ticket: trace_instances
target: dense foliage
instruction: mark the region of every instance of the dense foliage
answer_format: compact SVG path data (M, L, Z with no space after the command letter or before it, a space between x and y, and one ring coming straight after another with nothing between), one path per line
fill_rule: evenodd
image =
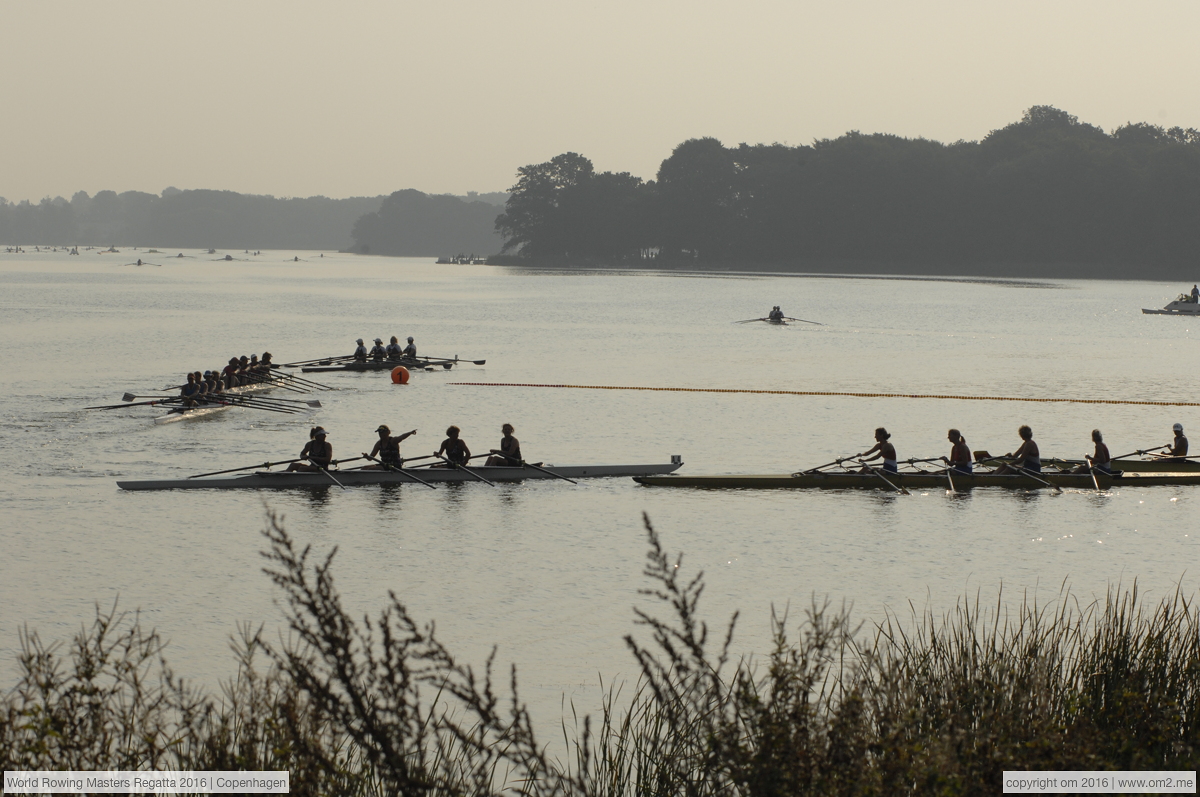
M691 139L677 146L650 183L627 174L595 173L588 158L569 152L542 164L523 167L497 228L505 238L505 250L526 258L570 262L658 260L703 263L864 261L974 264L1083 262L1127 266L1192 266L1200 249L1200 131L1139 123L1122 126L1110 134L1054 107L1034 106L1021 119L976 141L952 143L855 132L807 146L753 145L725 146L714 138Z
M459 254L485 256L497 252L502 244L493 227L498 207L485 201L465 201L450 195L428 195L412 189L395 192L384 199L378 211L364 215L355 222L351 233L354 251L371 254L417 256L455 255Z
M814 603L790 640L787 616L774 617L775 644L760 666L730 657L733 623L717 646L698 612L704 578L684 576L681 557L668 556L647 520L646 595L656 607L636 611L638 632L625 640L642 669L641 687L629 698L610 688L597 719L564 720L565 761L548 754L518 696L515 669L506 690L497 691L490 660L481 674L457 660L437 639L432 624L420 625L394 596L374 620L349 616L332 579L332 554L317 562L271 518L267 573L280 589L292 633L278 644L245 627L234 645L240 667L218 699L194 690L174 675L162 658L163 643L134 619L99 613L94 627L79 634L66 657L29 631L22 634L21 681L0 700L0 769L96 769L291 770L291 793L305 795L562 795L566 797L711 797L730 795L988 795L1000 793L1001 774L1007 770L1196 770L1200 761L1200 611L1179 593L1146 612L1134 589L1082 607L1064 592L1053 611L1024 601L1014 614L967 600L945 617L890 618L864 632L846 614Z

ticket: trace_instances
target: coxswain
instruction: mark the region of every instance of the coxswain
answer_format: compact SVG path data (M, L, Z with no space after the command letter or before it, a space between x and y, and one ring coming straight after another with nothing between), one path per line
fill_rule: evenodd
M947 467L959 473L968 474L973 473L973 455L965 439L959 430L951 428L948 432L948 439L952 444L952 450L949 457L942 457L943 461L947 463Z
M861 458L864 463L877 459L882 459L882 470L889 473L898 473L896 453L894 445L889 442L890 435L884 427L880 427L875 430L876 444L866 452L856 455L856 458ZM865 467L859 473L871 473L873 468Z
M417 355L417 350L415 346L413 337L409 336L407 340L408 345L403 350L403 356L410 358L415 358Z
M400 359L403 355L403 351L398 342L398 338L395 336L391 336L390 341L386 348L386 354L389 359Z
M487 459L485 464L491 466L514 466L522 464L522 458L519 440L513 436L515 429L511 424L505 423L502 427L502 438L499 449L490 449L492 456Z
M369 352L369 357L376 362L382 362L388 353L383 345L383 340L377 337L374 341L375 344Z
M316 472L327 470L332 463L333 453L332 445L327 440L327 433L323 428L318 426L310 431L310 441L301 452L301 458L307 459L309 464L302 462L295 462L289 465L288 471Z
M995 473L1004 474L1019 473L1023 471L1038 473L1042 472L1042 467L1039 448L1034 440L1031 428L1027 425L1023 425L1018 428L1018 433L1023 442L1016 452L1006 454L1005 457L1014 460L1009 464L1002 465Z
M353 359L357 362L366 362L368 354L363 339L356 339L357 347L354 352Z
M1189 446L1181 423L1176 423L1173 425L1174 437L1173 442L1163 447L1169 449L1167 453L1154 455L1161 461L1181 462L1185 461L1188 453Z
M1084 473L1095 472L1112 475L1111 465L1112 461L1108 447L1103 441L1102 432L1097 429L1093 429L1091 435L1094 445L1094 454L1085 456L1086 464L1078 466L1071 471L1075 473Z
M398 436L391 436L390 429L387 425L380 425L376 431L380 437L369 454L363 453L364 458L378 458L379 463L361 468L375 470L390 470L402 467L403 461L399 449L399 443L418 432L414 429Z
M451 464L464 465L469 461L471 454L467 444L459 437L461 430L456 426L451 425L446 431L447 438L441 444L433 456L440 457L444 456Z

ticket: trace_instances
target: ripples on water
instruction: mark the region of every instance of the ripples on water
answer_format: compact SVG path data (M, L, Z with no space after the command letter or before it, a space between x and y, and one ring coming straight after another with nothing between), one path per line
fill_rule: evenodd
M448 486L435 491L417 485L306 492L120 493L115 479L180 476L295 456L313 422L328 428L338 457L369 450L377 424L421 431L403 446L408 455L432 451L453 422L476 452L498 444L500 424L513 422L526 454L553 463L662 461L682 453L688 472L781 472L811 466L870 447L875 426L888 426L902 458L946 454L946 427L961 428L973 449L1013 450L1019 423L1030 423L1045 455L1078 456L1090 450L1090 429L1100 427L1115 454L1166 442L1176 420L1200 434L1198 408L458 386L465 381L1193 401L1195 393L1197 319L1143 316L1139 308L1165 305L1183 286L1141 283L531 271L340 255L289 263L293 253L266 253L252 262L166 261L161 268L125 267L89 251L82 255L1 255L0 422L9 468L0 493L0 671L11 674L19 625L27 623L45 638L65 638L118 596L172 638L170 656L178 671L210 684L233 670L224 642L239 620L277 622L279 616L258 555L264 511L279 510L292 534L322 552L338 545L337 580L356 613L376 608L393 588L418 616L434 620L451 647L478 664L495 643L502 662L514 661L543 728L554 728L564 692L589 710L597 683L636 675L620 638L630 630L645 549L640 517L646 511L689 570L705 570L709 585L701 608L714 626L739 609L741 650L767 651L769 606L807 607L812 594L852 602L860 619L927 605L940 610L964 594L1056 597L1064 581L1084 599L1136 578L1152 601L1175 588L1196 559L1196 487L1054 493L981 490L958 496L853 491L713 492L642 489L627 480ZM344 390L318 395L325 406L309 417L235 411L156 428L151 407L88 413L80 408L176 383L184 371L220 367L231 356L271 350L278 362L352 351L354 339L414 335L423 354L487 359L487 366L414 374L409 386L393 387L385 374L316 376ZM829 326L732 325L774 306Z

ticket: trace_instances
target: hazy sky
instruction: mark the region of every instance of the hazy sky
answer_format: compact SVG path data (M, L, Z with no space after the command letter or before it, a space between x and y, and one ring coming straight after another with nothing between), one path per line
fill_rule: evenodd
M1016 119L1031 104L1053 104L1107 130L1131 120L1200 128L1200 1L1146 2L867 0L689 2L646 0L440 0L419 3L394 0L256 0L173 2L5 0L0 6L0 192L11 201L105 189L159 192L167 185L292 196L377 195L409 187L433 193L505 190L514 182L516 168L571 150L586 155L602 170L627 171L650 180L675 145L691 137L714 136L726 143L808 143L853 129L943 140L976 139Z

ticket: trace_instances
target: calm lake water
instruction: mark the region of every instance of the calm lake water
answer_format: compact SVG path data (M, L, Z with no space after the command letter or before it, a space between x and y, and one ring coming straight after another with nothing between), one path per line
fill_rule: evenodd
M435 265L427 260L272 252L227 263L126 252L0 254L0 422L10 465L0 490L0 677L12 682L18 630L25 623L45 639L66 638L117 598L172 640L167 655L179 673L212 685L234 669L225 643L240 621L278 625L281 614L259 558L266 509L283 513L290 533L323 554L337 545L336 578L350 608L375 613L391 589L466 661L481 665L494 644L501 664L514 663L544 736L555 736L564 695L584 711L596 710L598 685L637 677L622 639L632 624L646 547L641 515L647 512L670 550L684 552L684 569L707 574L702 612L718 628L740 609L738 651L766 652L771 607L791 606L792 627L813 596L851 603L861 620L928 606L940 612L965 595L1054 601L1064 583L1084 601L1136 580L1150 600L1196 587L1198 488L1123 489L1104 494L979 490L963 495L853 491L708 492L641 488L628 479L429 489L418 485L309 492L212 491L124 493L115 480L187 475L296 456L314 422L326 426L338 457L370 450L377 424L420 432L402 447L407 456L431 452L454 423L475 451L498 445L501 423L513 422L526 456L558 464L660 462L681 453L685 472L787 472L867 449L875 426L887 426L902 459L947 454L946 428L960 428L973 448L1000 453L1017 448L1016 426L1030 423L1044 455L1080 456L1098 426L1115 454L1168 442L1175 421L1200 434L1200 408L463 386L462 381L702 388L853 391L1056 398L1196 401L1198 319L1142 315L1139 308L1162 306L1187 286L1144 282L909 280L780 275L559 272ZM385 373L316 377L343 390L318 394L324 407L304 417L235 410L204 419L155 427L153 407L88 412L82 409L179 382L184 371L220 367L230 356L271 351L279 362L352 352L354 339L413 335L422 354L487 360L486 366L414 374L408 386L393 386ZM773 306L828 326L730 323L763 315ZM141 257L162 267L121 265Z

